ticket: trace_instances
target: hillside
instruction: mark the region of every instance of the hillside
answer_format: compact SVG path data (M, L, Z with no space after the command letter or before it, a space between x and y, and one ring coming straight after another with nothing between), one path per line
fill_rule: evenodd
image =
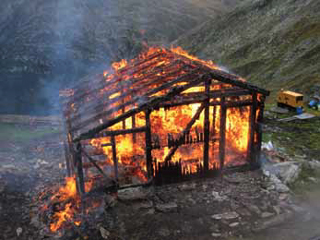
M86 74L108 66L109 62L125 58L130 58L142 50L142 41L151 44L168 44L182 34L200 24L225 12L232 7L237 0L217 0L213 1L203 0L147 0L119 0L115 1L109 0L55 0L49 1L35 0L31 1L23 0L2 0L0 11L0 94L2 98L0 104L0 112L5 113L47 113L53 104L56 105L57 90L62 87L71 84Z
M301 1L291 0L248 0L234 9L231 13L217 19L210 20L178 39L174 44L178 45L201 57L211 59L246 78L250 81L271 90L277 90L281 88L288 88L310 94L320 82L320 1L316 0Z

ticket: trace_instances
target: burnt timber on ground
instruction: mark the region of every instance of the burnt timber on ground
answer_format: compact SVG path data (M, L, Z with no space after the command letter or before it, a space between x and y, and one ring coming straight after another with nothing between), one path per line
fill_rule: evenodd
M204 132L197 134L197 143L203 143L203 165L199 163L199 171L204 174L209 173L209 142L213 140L219 142L219 156L220 162L217 167L222 172L225 160L226 122L227 108L233 108L250 107L250 127L248 149L248 163L254 168L257 164L257 160L261 146L261 123L263 119L264 98L269 95L268 91L253 85L236 76L211 67L200 61L194 60L166 49L160 49L154 53L144 58L140 57L132 60L124 67L117 70L114 74L98 75L92 77L93 88L87 78L85 83L76 87L71 96L63 100L63 111L68 135L67 164L70 169L70 173L75 172L78 179L80 192L84 189L84 183L81 156L81 143L89 142L93 139L110 136L112 141L103 145L112 147L112 157L114 165L114 173L115 181L118 182L118 163L115 136L128 134L132 134L133 143L137 141L137 134L145 133L145 154L148 180L152 179L159 170L171 167L180 168L178 163L174 167L170 161L176 150L183 144L193 144L189 140L188 134L191 128L202 112L204 112ZM180 134L179 139L174 140L167 138L170 149L163 166L152 157L152 149L159 148L152 135L152 127L150 123L152 112L161 108L167 109L195 103L201 104L197 112L184 130ZM213 123L210 120L210 108L214 108L213 122L216 122L216 106L220 106L220 136L210 136L209 130ZM142 112L145 116L145 126L136 126L136 116ZM96 167L100 173L102 170L97 162L85 152L90 162L90 166ZM183 92L194 87L203 87L205 91ZM122 129L112 130L111 127L118 123L122 123ZM132 128L127 128L125 120L131 118Z

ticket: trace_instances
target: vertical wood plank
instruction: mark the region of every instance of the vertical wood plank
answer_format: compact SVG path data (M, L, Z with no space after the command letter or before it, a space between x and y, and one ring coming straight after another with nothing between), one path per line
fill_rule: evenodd
M118 187L119 182L118 184L119 179L118 174L118 162L116 148L116 144L115 137L113 134L111 137L112 151L112 155L114 166L115 181Z
M76 148L75 155L77 170L77 188L80 195L84 194L85 192L84 176L83 174L82 157L82 150L81 143L77 143Z
M257 102L257 94L255 91L252 95L252 104L250 114L250 125L249 132L248 151L248 156L249 162L252 168L255 168L257 165L257 161L255 151L255 144L254 140L256 128L256 120Z
M135 116L134 114L132 117L132 129L135 129L136 125L136 121ZM132 138L133 143L136 143L136 133L133 133Z
M146 124L145 140L146 150L146 154L147 168L148 176L149 180L153 175L152 166L152 150L151 133L151 129L150 116L151 112L150 110L146 110L145 114Z
M204 170L206 173L209 169L209 146L210 130L209 107L210 109L210 95L209 97L210 90L210 86L211 80L206 80L205 85L205 90L207 97L207 98L204 102L204 138L203 157L203 162Z
M220 167L220 171L222 172L224 167L225 157L225 145L226 137L225 133L226 129L226 120L227 110L225 102L225 97L223 97L221 98L220 115L220 134L219 151Z

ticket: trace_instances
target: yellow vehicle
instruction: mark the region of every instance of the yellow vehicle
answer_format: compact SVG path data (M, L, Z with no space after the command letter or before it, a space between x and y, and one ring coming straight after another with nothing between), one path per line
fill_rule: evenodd
M303 96L302 94L291 91L285 91L281 90L278 94L277 99L277 103L279 107L295 108L293 109L295 109L299 107L303 107Z

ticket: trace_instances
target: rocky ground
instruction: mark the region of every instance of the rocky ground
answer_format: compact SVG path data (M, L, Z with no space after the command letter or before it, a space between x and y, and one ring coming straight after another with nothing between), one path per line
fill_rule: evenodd
M319 184L319 176L317 172L320 167L318 161L299 157L295 159L276 147L265 151L265 158L264 167L260 170L249 172L226 173L223 178L205 179L199 179L194 181L157 187L139 188L121 190L118 194L100 194L98 198L103 199L103 203L89 214L79 227L74 226L56 234L52 234L48 232L39 212L39 203L37 196L40 192L63 183L65 172L63 164L64 159L60 136L56 128L50 125L21 125L6 125L6 128L14 127L20 134L13 136L12 132L7 131L7 136L1 138L0 189L0 239L111 239L216 239L290 239L310 239L319 235L318 228L320 207L317 200L320 195L318 191L306 191Z

